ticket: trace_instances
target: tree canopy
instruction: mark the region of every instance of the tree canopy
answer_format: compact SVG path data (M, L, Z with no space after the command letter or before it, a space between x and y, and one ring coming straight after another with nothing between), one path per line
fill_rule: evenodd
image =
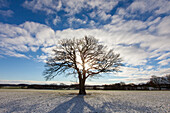
M84 38L76 39L77 38L68 39L64 39L60 40L58 44L54 50L53 50L55 54L52 57L47 60L46 65L45 64L46 69L44 73L46 80L52 79L53 78L57 75L62 73L65 72L70 75L73 74L77 74L79 79L79 83L81 84L85 84L85 80L89 77L92 77L98 74L102 73L113 72L117 72L119 71L119 67L122 65L121 61L120 54L115 54L113 50L113 49L108 50L107 46L105 46L101 43L95 38L90 36L89 37L85 36ZM79 85L81 86L79 87L85 87L83 86Z

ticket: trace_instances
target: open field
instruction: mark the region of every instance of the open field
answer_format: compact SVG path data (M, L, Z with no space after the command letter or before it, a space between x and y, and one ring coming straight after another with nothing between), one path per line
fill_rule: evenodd
M0 113L9 113L13 112L18 113L28 113L32 112L37 113L47 113L45 112L54 113L65 113L69 112L76 113L84 113L82 112L89 113L107 113L116 112L120 113L127 112L143 112L162 113L166 113L170 112L170 91L87 91L88 95L84 96L79 96L75 94L79 92L76 90L36 90L10 89L0 89Z

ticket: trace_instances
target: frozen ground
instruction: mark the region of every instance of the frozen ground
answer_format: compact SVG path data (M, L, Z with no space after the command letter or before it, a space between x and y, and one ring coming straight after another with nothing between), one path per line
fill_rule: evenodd
M139 112L144 113L142 112L157 113L170 113L170 91L87 91L89 95L83 96L74 95L79 91L68 91L70 90L65 91L59 90L60 91L50 90L37 90L7 89L0 89L0 113L12 113L10 112L17 113L63 113L84 113L109 113L116 112L121 113L126 112L130 113Z

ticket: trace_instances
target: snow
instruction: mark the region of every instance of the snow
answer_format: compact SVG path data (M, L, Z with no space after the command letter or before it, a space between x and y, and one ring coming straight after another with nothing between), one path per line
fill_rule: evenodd
M82 96L84 95L77 95L75 94L79 92L76 90L39 90L7 89L0 89L0 113L29 113L33 112L34 113L67 113L84 113L82 112L89 113L110 113L115 112L120 113L131 112L143 112L162 113L166 113L170 112L170 91L93 91L87 91L88 95Z

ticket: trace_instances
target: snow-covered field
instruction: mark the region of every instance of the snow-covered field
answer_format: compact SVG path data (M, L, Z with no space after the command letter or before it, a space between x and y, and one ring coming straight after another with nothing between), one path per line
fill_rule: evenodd
M13 89L0 89L0 113L12 113L10 112L17 113L48 113L46 112L53 113L87 113L109 113L116 112L121 113L126 112L130 113L139 112L144 113L142 112L157 113L170 113L170 91L87 91L88 95L84 96L79 96L75 94L79 92L76 89L75 91L69 90L33 90Z

